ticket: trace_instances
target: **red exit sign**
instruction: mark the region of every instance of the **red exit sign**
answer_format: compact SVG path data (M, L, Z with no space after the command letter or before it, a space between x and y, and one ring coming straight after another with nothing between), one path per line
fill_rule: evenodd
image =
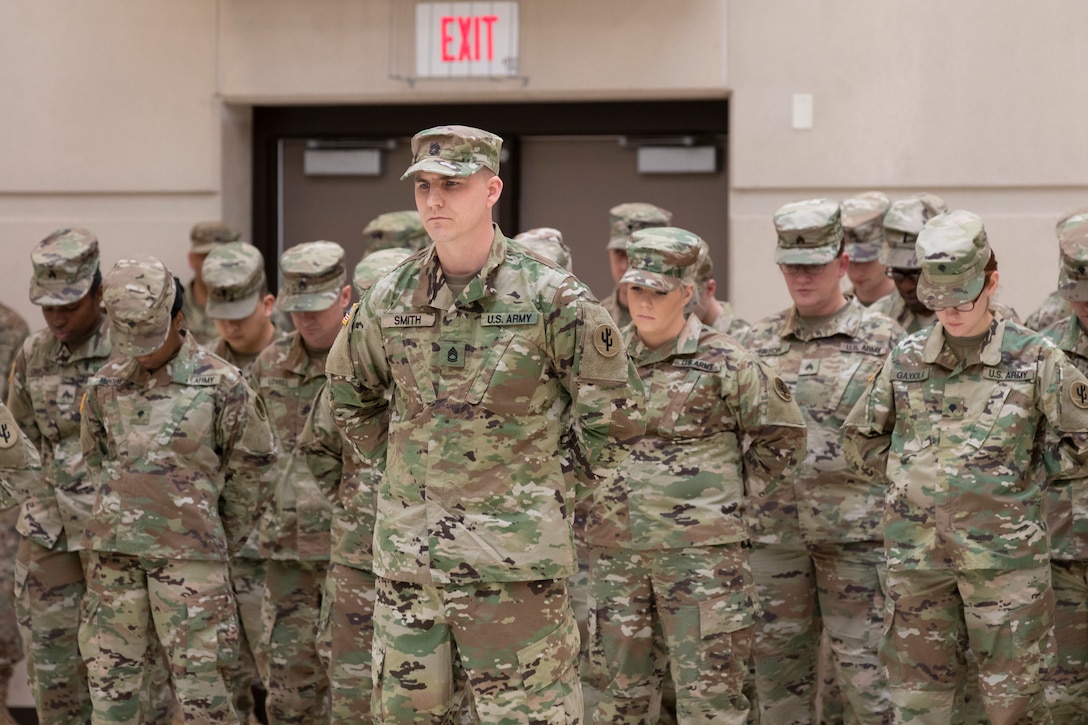
M514 2L435 2L416 5L416 37L417 77L447 77L451 78L513 76L518 74L518 4Z

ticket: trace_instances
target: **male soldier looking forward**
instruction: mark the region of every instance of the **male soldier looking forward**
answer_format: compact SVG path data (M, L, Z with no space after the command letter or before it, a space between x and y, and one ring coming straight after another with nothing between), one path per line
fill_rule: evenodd
M571 527L576 498L586 495L628 452L629 444L642 433L643 390L611 319L579 280L513 245L490 221L504 184L497 175L501 139L490 132L463 126L443 126L419 132L412 140L413 163L402 177L413 179L416 204L433 243L377 282L357 307L330 352L327 369L338 420L367 462L384 470L378 494L374 541L374 571L378 578L375 614L375 720L382 722L440 722L456 710L454 660L463 664L481 722L578 722L584 715L577 668L578 636L565 581L577 568Z
M847 723L883 723L890 710L883 671L877 660L876 644L881 630L883 601L879 572L884 558L880 523L885 499L882 484L864 479L849 469L842 455L841 424L903 331L889 318L870 311L842 293L839 284L847 268L839 205L824 198L783 205L773 216L778 239L776 257L794 306L754 324L745 339L746 345L791 385L808 427L808 450L787 483L753 487L748 508L753 546L751 560L765 618L754 648L759 704L768 723L815 723L813 695L820 621L829 633L837 682L842 692Z
M97 495L83 534L83 545L90 551L78 642L87 665L94 713L91 723L140 723L140 692L151 653L149 632L153 627L169 660L173 685L185 721L238 723L227 681L237 660L238 637L236 607L229 580L228 561L249 535L257 509L260 477L271 461L274 448L266 413L235 367L201 348L183 328L181 285L157 259L121 259L104 279L103 296L116 355L89 380L82 407L81 440L89 479Z
M42 471L40 479L22 504L18 524L21 539L18 552L17 605L27 652L27 671L39 722L61 725L81 725L90 719L91 705L86 674L78 649L79 606L85 588L80 538L94 498L80 450L80 403L87 379L107 361L111 351L105 314L101 308L102 295L97 238L88 229L59 229L34 246L31 255L33 274L30 285L30 301L40 306L47 327L31 336L17 353L12 372L7 404L23 432L41 453Z
M193 273L193 278L185 290L183 311L187 328L197 342L203 345L211 343L216 335L216 329L211 319L206 315L207 291L203 278L203 264L208 254L219 245L237 241L240 237L240 232L220 221L206 221L197 223L192 227L190 235L191 245L188 257L189 265Z
M669 226L672 218L671 212L651 204L640 202L620 204L610 209L610 236L607 248L611 273L616 286L611 294L602 302L602 306L611 314L617 326L622 327L630 323L631 319L626 300L626 289L619 282L627 268L627 259L626 244L631 233L642 229Z

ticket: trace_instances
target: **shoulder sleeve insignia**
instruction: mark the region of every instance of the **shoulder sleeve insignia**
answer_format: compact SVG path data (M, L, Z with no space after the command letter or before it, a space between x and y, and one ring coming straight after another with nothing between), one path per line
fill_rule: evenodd
M780 399L786 402L790 402L792 399L792 393L787 383L780 376L775 376L773 383L773 389Z
M1088 409L1088 383L1082 380L1078 380L1069 387L1069 396L1074 405L1083 409Z
M593 343L598 352L604 357L610 358L616 355L622 347L618 330L613 325L605 324L599 324L593 332Z
M5 408L0 418L0 449L8 449L13 447L19 442L21 435L21 431L19 427L15 422L14 418Z

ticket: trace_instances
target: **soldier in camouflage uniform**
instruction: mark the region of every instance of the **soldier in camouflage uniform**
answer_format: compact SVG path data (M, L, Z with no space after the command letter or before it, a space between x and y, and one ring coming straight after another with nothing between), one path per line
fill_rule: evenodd
M1056 646L1055 664L1047 669L1046 694L1055 723L1088 722L1088 479L1076 479L1064 485L1050 486L1047 491L1047 515L1050 540L1051 575L1055 603L1054 623ZM1051 326L1042 334L1065 353L1069 361L1082 373L1088 374L1088 223L1065 228L1059 237L1060 260L1059 292L1073 311L1069 316Z
M928 220L948 210L944 200L934 194L919 193L892 203L883 218L884 237L885 241L881 254L881 261L886 268L887 275L894 283L897 292L879 300L872 305L872 309L893 318L909 333L916 332L935 323L936 319L932 311L917 298L916 290L921 268L915 253L915 245L918 235Z
M1049 294L1040 307L1029 316L1024 324L1031 329L1038 331L1043 331L1058 322L1069 318L1073 313L1069 300L1065 297L1060 289ZM1088 218L1088 207L1084 207L1064 216L1056 224L1056 234L1060 239L1067 224L1074 227L1085 223Z
M139 723L141 679L152 655L148 631L154 628L170 663L172 683L186 721L239 723L226 679L236 664L239 633L227 562L249 535L258 506L259 481L275 452L266 413L235 367L202 349L184 329L181 285L157 259L119 260L104 280L103 295L115 356L88 381L82 405L81 438L89 483L97 493L83 536L83 547L90 550L78 643L88 668L94 723Z
M880 723L888 717L887 693L876 650L884 603L880 578L883 566L880 521L883 504L883 487L851 471L842 457L840 425L903 331L893 321L844 296L838 285L847 268L838 204L825 198L789 204L777 210L774 219L778 237L777 260L795 306L752 325L745 344L791 385L808 427L808 451L789 481L751 487L749 517L753 545L752 562L764 615L754 649L759 707L769 723L813 723L817 654L821 623L829 633L837 683L844 701L847 723Z
M353 289L360 299L375 281L391 271L413 253L409 248L385 248L366 255L358 262L353 272Z
M362 232L366 254L390 248L407 248L413 252L426 246L429 241L418 211L413 210L382 213L369 222Z
M263 349L285 338L288 333L279 329L273 321L274 296L269 292L265 275L263 254L251 244L239 241L220 244L207 255L202 268L202 276L207 292L206 314L220 334L211 351L238 367L248 377L252 364ZM237 603L240 623L239 669L231 683L236 708L244 721L252 721L256 703L254 688L263 689L264 674L257 665L254 650L263 640L261 633L261 611L264 598L265 562L258 552L255 530L244 547L231 561L231 578ZM262 500L272 495L269 488Z
M85 669L78 651L79 604L85 590L81 546L83 527L93 502L93 490L86 480L79 439L79 405L87 379L107 361L111 351L106 320L101 308L101 279L97 238L85 229L60 229L39 242L31 252L33 275L30 286L30 301L41 307L47 327L26 340L15 359L8 394L8 408L41 456L43 473L20 508L18 527L20 535L14 588L19 618L27 652L27 673L40 723L79 725L90 720L91 706Z
M885 273L885 267L880 258L884 240L882 220L889 207L890 202L887 196L881 192L871 191L844 200L841 205L841 222L846 243L845 252L850 260L846 273L852 285L847 294L853 294L862 305L869 306L895 292L895 286Z
M260 656L266 660L268 695L266 706L270 724L328 722L328 678L318 652L319 616L330 551L331 500L337 482L314 478L299 444L304 425L325 382L325 359L350 303L352 290L347 283L343 248L334 242L318 241L293 246L281 256L280 267L284 282L279 296L278 307L290 314L297 331L263 351L252 368L251 379L268 409L279 451L272 502L261 519L258 532L258 553L266 562L265 596L262 608L262 642Z
M337 419L368 464L381 469L374 537L374 571L378 578L374 623L375 719L382 722L440 722L456 711L454 660L464 666L481 722L581 722L582 700L577 668L578 634L567 597L566 580L577 568L571 528L575 500L585 496L625 457L630 443L642 433L642 387L609 315L576 278L526 253L491 224L490 212L503 190L498 174L501 139L483 130L446 125L421 132L412 139L413 162L402 178L413 178L416 203L433 243L376 283L358 305L330 352L327 368Z
M678 723L747 723L751 703L741 692L748 673L750 640L759 606L748 558L748 535L743 512L746 484L751 478L776 479L805 441L804 422L788 387L735 340L707 326L684 308L693 298L702 240L688 231L667 227L633 232L627 245L628 269L622 278L634 323L621 331L647 391L647 433L590 501L585 536L591 548L590 588L593 605L590 622L594 666L604 687L593 721L601 723L645 723L661 690L666 656L676 685Z
M8 687L15 664L24 656L17 622L16 603L13 596L16 557L19 544L19 535L16 530L16 523L19 515L17 506L0 511L0 725L7 716L6 705ZM10 371L16 354L29 334L27 323L18 313L5 305L0 304L0 371ZM0 382L0 399L6 399L8 394L9 377L4 377Z
M620 204L610 209L610 238L607 246L610 268L616 286L613 291L601 304L610 314L617 325L623 327L631 322L626 301L626 290L618 283L627 268L626 245L629 234L640 229L667 226L671 223L672 212L648 203L638 202Z
M700 255L695 274L695 294L694 311L703 323L717 330L740 340L750 327L749 323L735 315L732 305L728 302L715 299L717 287L714 277L714 265L707 242L701 239Z
M512 239L516 242L520 243L534 253L556 264L569 272L573 272L571 250L564 241L560 231L551 227L539 227L528 230L517 235Z
M882 482L888 487L883 523L888 566L888 604L882 660L887 668L897 723L952 722L957 692L964 686L966 648L972 649L979 660L979 688L988 719L996 725L1052 722L1040 680L1047 657L1054 606L1048 559L1048 534L1044 513L1044 481L1084 476L1088 462L1088 381L1055 347L1039 335L989 310L998 280L997 267L981 219L968 211L951 211L928 221L915 245L922 268L917 294L937 315L939 324L902 340L860 400L844 426L848 459L858 472ZM1058 444L1042 445L1048 425Z
M210 344L216 337L216 329L211 319L206 316L207 291L203 278L203 264L208 254L219 245L239 240L241 235L237 230L220 221L205 221L193 225L190 234L191 245L187 260L193 273L193 278L185 289L185 299L183 311L186 322L186 327L197 342L202 345Z

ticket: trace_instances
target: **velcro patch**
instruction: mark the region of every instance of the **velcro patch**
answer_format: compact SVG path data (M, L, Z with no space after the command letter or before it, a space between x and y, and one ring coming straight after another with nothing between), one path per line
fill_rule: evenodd
M535 312L494 312L483 315L481 322L481 326L501 326L524 325L531 325L536 324L539 320L539 313Z
M901 382L918 382L926 380L930 377L930 369L925 369L921 370L892 370L892 379Z
M188 378L187 383L188 385L199 386L214 386L219 384L221 378L221 374L201 374L197 375L192 375Z
M1069 396L1074 405L1083 409L1088 409L1088 384L1082 380L1077 380L1069 386Z
M435 314L431 313L398 313L396 314L386 314L381 316L381 327L386 328L423 327L430 327L434 325L436 320Z
M875 346L858 342L842 343L839 349L844 352L855 352L882 357L887 355L888 348L881 346Z
M985 370L985 378L989 380L1004 381L1033 381L1035 378L1035 369L1029 369L1024 370L1018 369L1002 369L987 367Z
M722 366L721 362L712 362L695 359L678 359L673 361L673 366L679 368L697 369L703 372L714 373L721 372Z

